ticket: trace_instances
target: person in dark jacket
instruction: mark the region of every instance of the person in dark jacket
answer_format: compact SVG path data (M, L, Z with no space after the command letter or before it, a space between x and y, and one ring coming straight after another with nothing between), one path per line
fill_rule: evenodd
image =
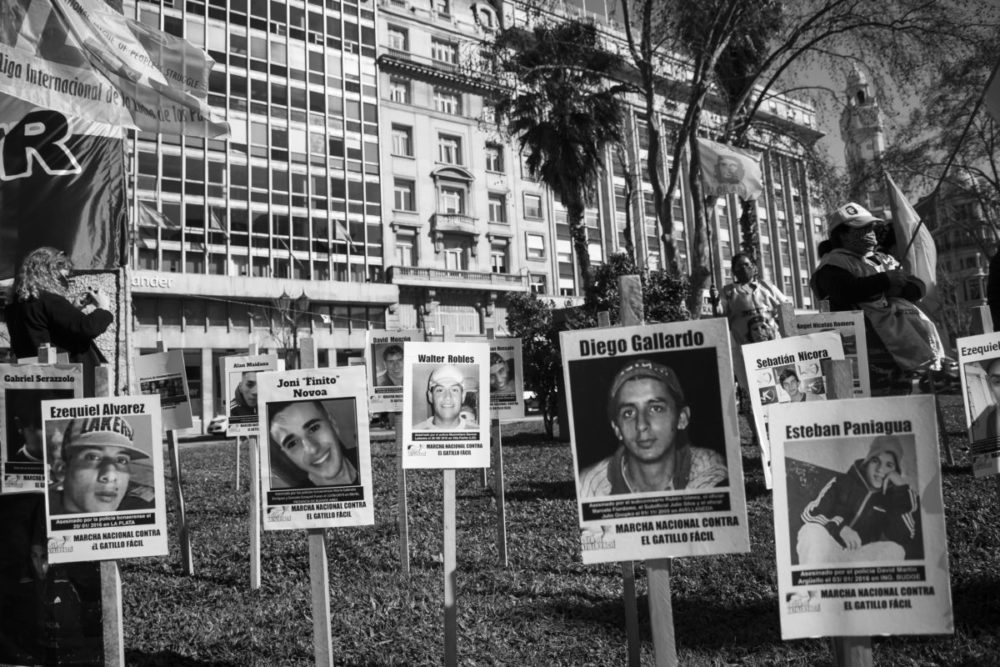
M892 436L878 436L873 439L866 457L855 461L848 470L830 479L802 512L801 517L804 523L798 533L796 547L800 565L831 563L880 561L900 561L923 553L916 539L919 505L918 496L903 477L903 451L898 439Z
M14 300L5 311L13 352L18 358L35 357L41 344L47 344L67 352L71 363L81 363L83 367L85 396L94 396L94 370L99 364L107 362L93 340L106 331L113 321L109 297L99 290L90 290L84 297L86 304L95 307L86 313L69 300L68 278L73 269L72 262L63 252L51 247L43 246L29 253L22 263L14 284Z

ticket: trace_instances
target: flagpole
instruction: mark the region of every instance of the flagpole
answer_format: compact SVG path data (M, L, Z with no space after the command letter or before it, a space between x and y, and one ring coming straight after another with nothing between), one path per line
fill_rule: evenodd
M967 135L976 116L984 102L991 83L997 75L1000 70L1000 62L997 63L986 85L982 90L978 100L972 111L960 137L957 143L950 154L943 171L935 187L927 198L933 198L940 189ZM907 255L923 222L922 216L914 228L909 241L902 253L903 258Z

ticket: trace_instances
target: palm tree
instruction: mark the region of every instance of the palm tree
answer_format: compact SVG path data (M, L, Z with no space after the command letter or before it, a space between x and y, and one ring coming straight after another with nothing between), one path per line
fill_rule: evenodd
M499 121L511 135L516 136L530 174L550 188L565 206L575 252L585 291L589 290L592 280L586 228L584 224L585 207L591 202L604 166L603 158L607 144L622 141L623 108L619 99L623 86L609 84L609 79L620 67L620 58L603 50L598 32L592 23L569 21L550 25L538 25L529 32L517 28L504 31L492 45L500 63L500 71L509 85L502 87L496 95L496 110Z

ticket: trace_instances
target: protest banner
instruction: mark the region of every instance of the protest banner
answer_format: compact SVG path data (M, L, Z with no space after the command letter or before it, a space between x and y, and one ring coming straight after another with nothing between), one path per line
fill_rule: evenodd
M484 343L427 343L414 342L405 344L403 424L403 465L409 469L427 469L482 468L490 465L489 422L484 413L488 406L489 367L489 346Z
M937 440L938 432L932 395L839 400L795 406L778 404L771 411L774 480L774 525L782 639L825 636L848 637L879 635L951 633L954 629Z
M698 137L697 144L701 157L701 176L705 197L723 197L730 194L735 194L742 200L756 199L764 190L760 162L761 154Z
M0 369L0 450L3 472L0 482L0 494L44 491L46 487L44 460L45 438L43 434L41 401L79 397L83 394L83 373L81 364L1 364Z
M255 355L222 357L223 370L222 374L225 390L224 396L232 397L228 403L228 415L227 437L246 435L256 435L258 427L258 406L257 379L258 373L279 370L278 357L273 354L257 354Z
M263 478L262 510L265 530L307 529L373 525L374 517L370 444L366 403L368 392L365 368L357 366L263 373L258 376L259 418L261 467Z
M863 311L842 311L840 312L826 312L794 315L791 319L796 335L803 335L823 331L834 331L840 334L845 359L850 362L853 381L853 396L858 398L871 396L870 383L870 374Z
M403 396L404 343L424 341L424 333L420 330L402 330L398 331L368 330L366 334L366 351L365 362L367 367L370 388L368 405L371 413L386 412L402 412Z
M749 548L728 327L723 319L562 332L560 336L574 460L584 563L662 559L666 557L746 552Z
M492 417L496 419L520 419L524 417L524 399L522 342L520 338L511 338L495 338L489 341L490 353L489 365L490 407Z
M167 555L167 532L159 400L149 396L123 396L118 397L51 400L42 402L42 426L46 437L45 465L49 475L49 490L46 496L49 562L60 563Z
M777 340L744 345L743 354L756 433L760 447L766 488L772 488L771 456L768 439L768 424L770 407L775 404L808 402L826 399L827 378L823 375L822 359L844 360L844 354L840 334L836 332L820 332Z
M139 393L143 395L155 395L160 397L163 430L176 430L190 428L192 424L192 412L182 350L177 349L138 356L135 365Z
M1000 474L1000 404L1000 333L986 333L979 335L957 339L956 344L959 354L960 373L966 423L973 469L976 478Z

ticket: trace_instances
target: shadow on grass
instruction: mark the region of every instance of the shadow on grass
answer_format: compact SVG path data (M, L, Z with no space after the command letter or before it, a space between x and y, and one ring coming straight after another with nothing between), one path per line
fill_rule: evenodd
M1000 623L1000 582L992 579L981 578L952 587L952 595L954 612L956 624L967 628L993 633Z
M126 664L147 667L194 667L210 665L214 667L236 667L237 662L221 661L215 659L209 660L200 660L180 655L173 651L162 651L154 653L148 653L140 651L126 651Z

